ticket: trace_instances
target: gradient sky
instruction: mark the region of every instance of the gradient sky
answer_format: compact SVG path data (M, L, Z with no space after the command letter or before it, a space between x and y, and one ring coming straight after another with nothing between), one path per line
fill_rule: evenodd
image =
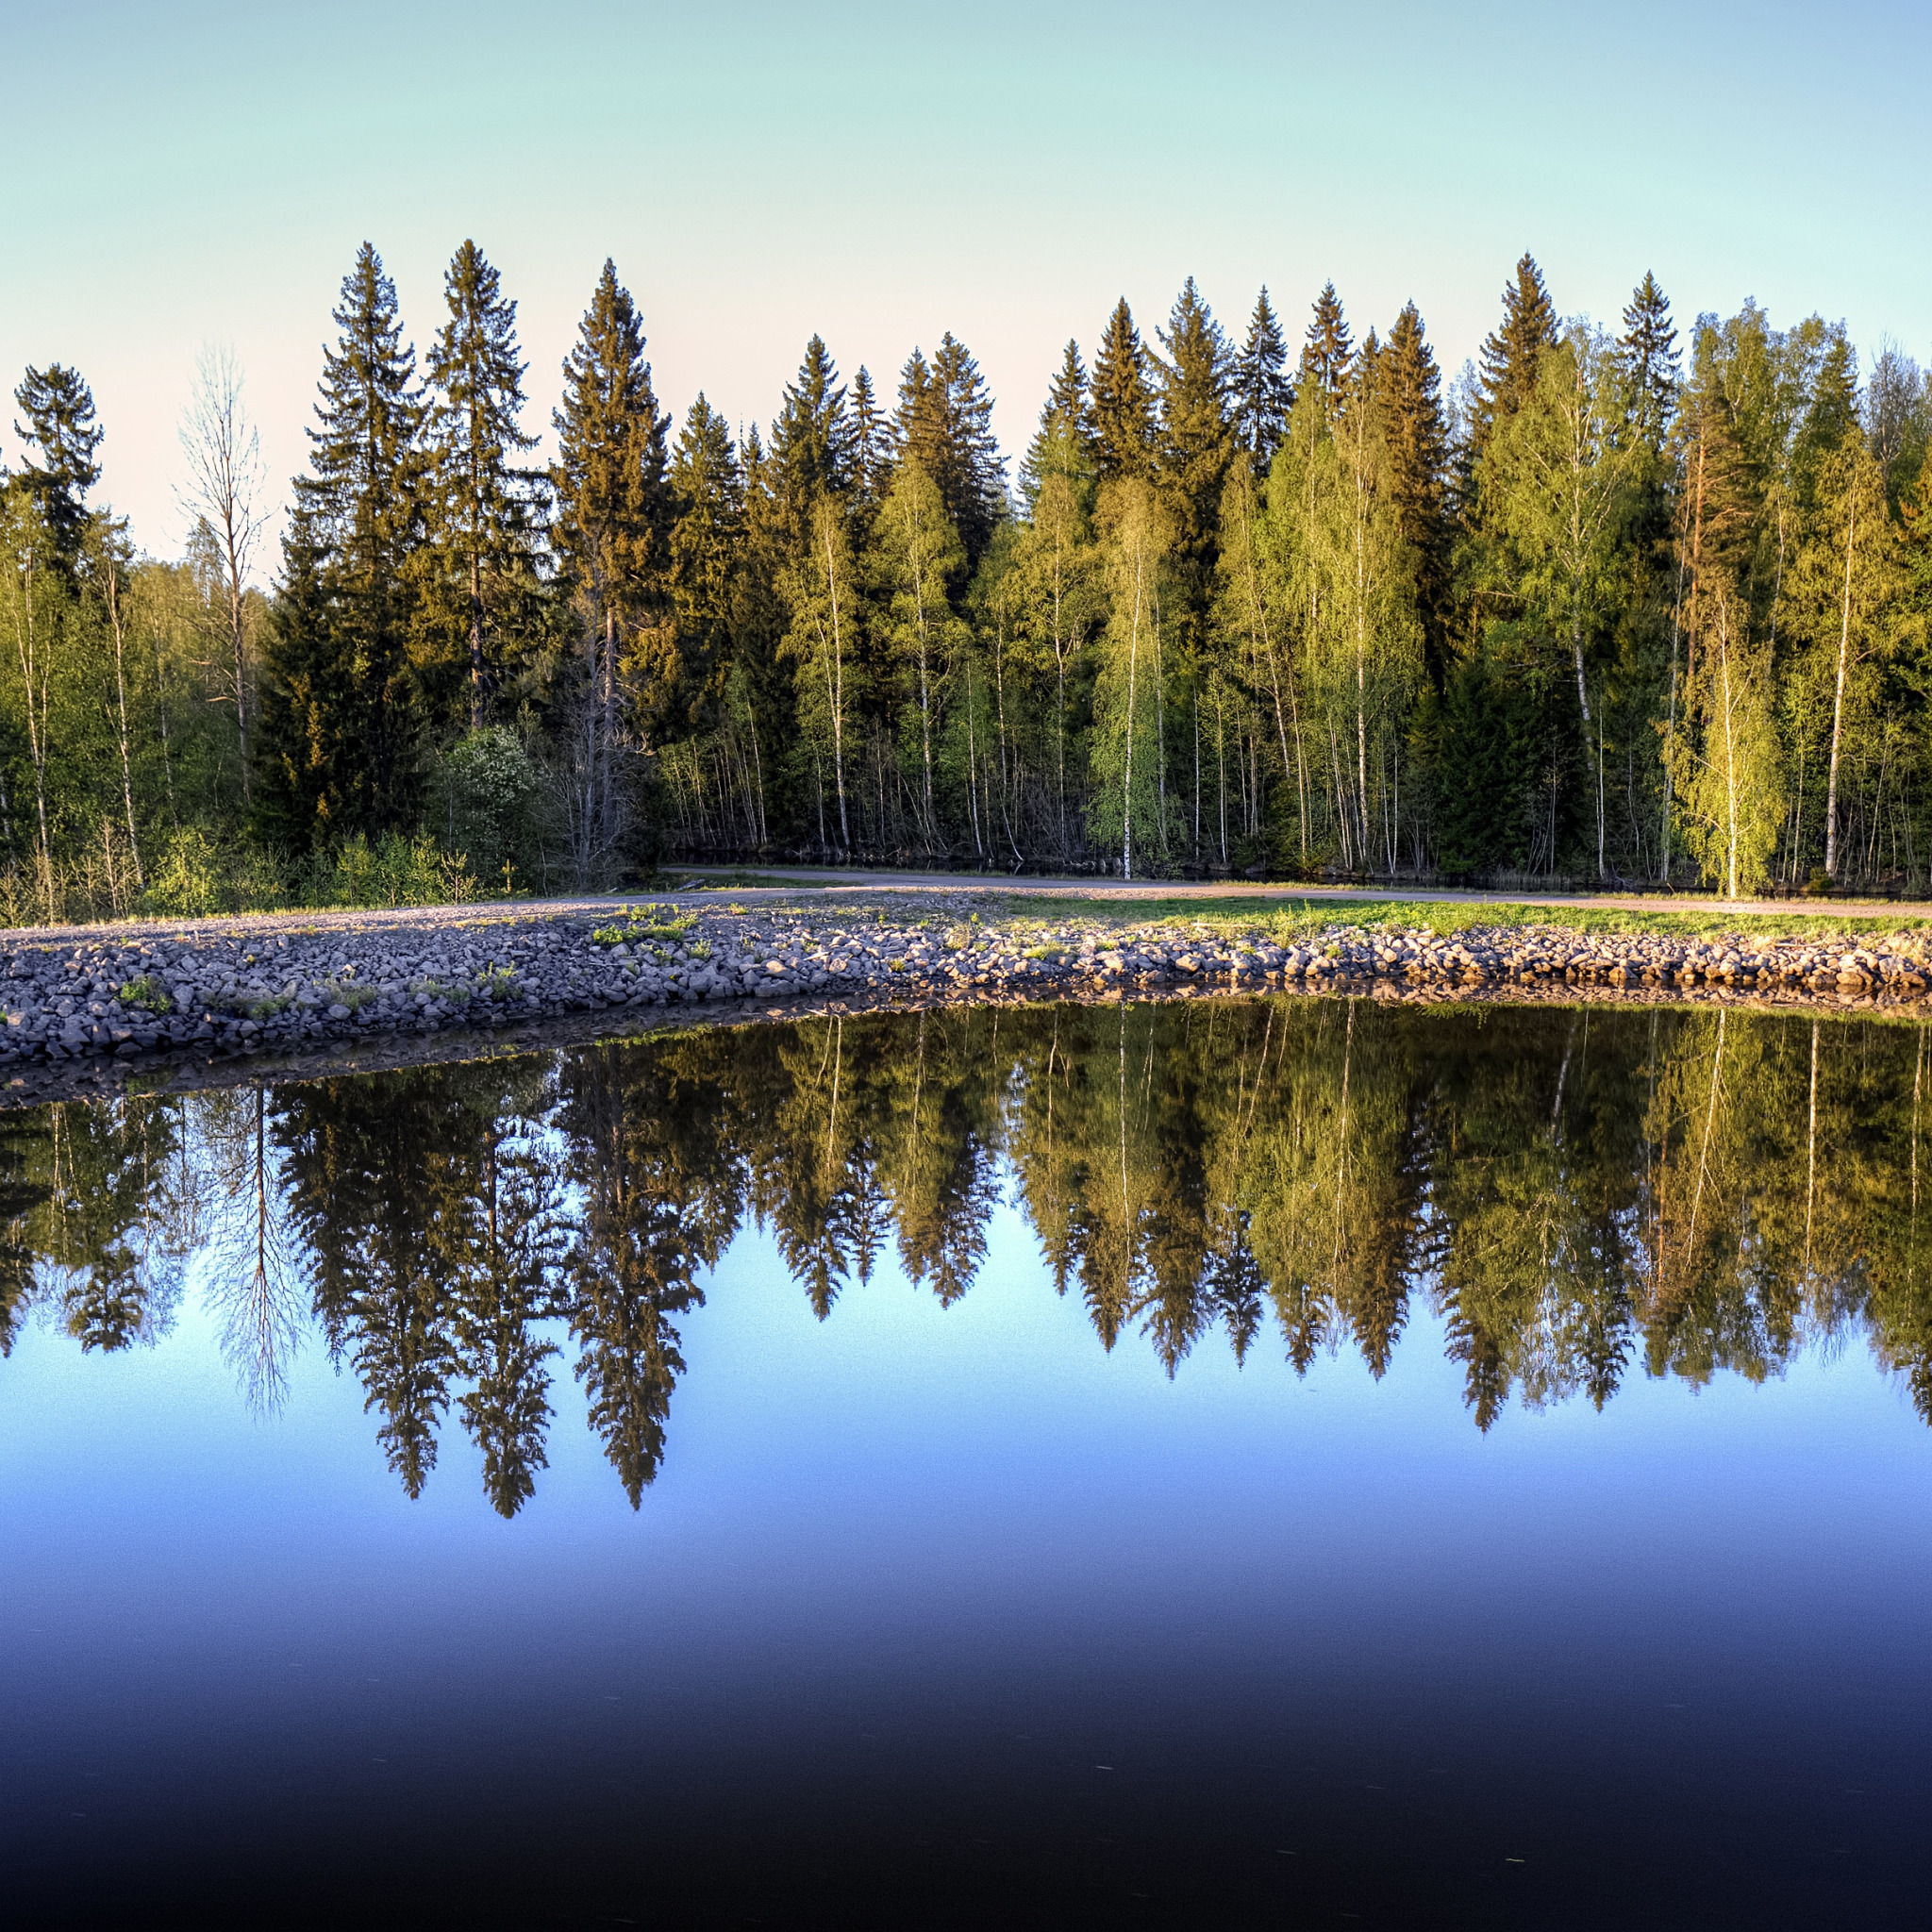
M659 393L680 414L700 389L735 422L766 421L813 329L849 373L865 362L887 390L909 349L953 328L981 359L1006 447L1022 449L1066 337L1090 349L1118 294L1151 330L1187 274L1236 331L1264 280L1297 332L1324 278L1334 278L1358 330L1416 299L1447 374L1476 349L1517 255L1534 249L1560 309L1613 319L1645 268L1656 270L1682 320L1755 296L1781 322L1815 309L1844 320L1866 351L1888 336L1923 360L1932 352L1932 269L1919 201L1932 9L1906 6L1323 7L977 6L408 5L0 4L9 129L0 291L0 375L60 358L89 377L108 433L103 490L155 553L179 548L175 430L199 344L227 341L242 361L276 497L304 458L303 429L340 281L365 236L380 249L419 343L437 326L442 265L474 235L519 302L535 428L546 425L562 356L607 253L641 305ZM0 411L0 460L18 458L9 408Z

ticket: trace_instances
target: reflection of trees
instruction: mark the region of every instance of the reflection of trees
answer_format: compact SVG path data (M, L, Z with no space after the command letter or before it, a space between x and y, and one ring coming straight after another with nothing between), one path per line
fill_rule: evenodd
M286 1397L288 1367L299 1344L307 1312L280 1166L280 1148L268 1141L268 1093L259 1088L214 1091L191 1097L188 1108L201 1159L184 1164L183 1206L195 1239L206 1243L211 1301L220 1319L223 1348L252 1407L261 1414L276 1411Z
M144 1097L119 1097L95 1103L67 1102L48 1107L22 1183L42 1196L27 1227L54 1285L61 1324L87 1349L117 1350L165 1333L179 1295L184 1260L176 1159L181 1127L178 1103Z
M533 1495L553 1418L553 1364L567 1331L592 1427L635 1507L662 1462L686 1313L702 1303L702 1277L748 1219L761 1224L821 1318L894 1241L907 1276L950 1305L981 1270L1005 1176L1037 1233L1058 1291L1076 1284L1103 1347L1138 1331L1171 1374L1215 1327L1243 1359L1271 1320L1296 1368L1345 1347L1382 1375L1418 1298L1441 1320L1475 1423L1487 1429L1510 1401L1607 1400L1634 1359L1654 1376L1770 1375L1807 1343L1863 1331L1932 1421L1932 1044L1922 1025L1773 1019L1726 1008L1423 1010L1346 999L860 1016L695 1032L530 1059L165 1101L133 1098L12 1115L0 1136L0 1350L36 1302L87 1347L117 1347L166 1326L186 1255L199 1247L227 1347L254 1401L274 1402L307 1310L362 1383L384 1452L411 1495L428 1479L450 1409L478 1451L487 1494L508 1516Z

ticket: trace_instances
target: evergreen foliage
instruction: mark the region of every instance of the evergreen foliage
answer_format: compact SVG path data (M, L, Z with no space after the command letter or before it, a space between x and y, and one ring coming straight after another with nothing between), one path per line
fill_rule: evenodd
M1153 473L1157 445L1155 400L1146 353L1124 296L1121 298L1109 318L1093 368L1089 395L1097 474L1106 478L1145 478Z
M1294 382L1284 374L1287 361L1287 343L1264 285L1259 292L1244 341L1234 361L1230 386L1232 424L1236 440L1263 472L1284 435L1294 399Z

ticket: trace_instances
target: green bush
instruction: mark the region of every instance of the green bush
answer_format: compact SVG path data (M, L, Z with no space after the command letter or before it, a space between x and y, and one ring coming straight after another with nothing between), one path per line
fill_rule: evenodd
M222 909L225 897L223 887L226 870L213 842L198 828L185 827L174 831L164 855L148 884L145 898L150 909L169 917L198 917Z

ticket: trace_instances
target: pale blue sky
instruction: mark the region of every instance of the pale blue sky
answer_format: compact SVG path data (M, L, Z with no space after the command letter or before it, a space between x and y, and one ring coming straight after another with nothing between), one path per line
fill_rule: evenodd
M1237 331L1264 280L1297 332L1323 279L1333 276L1358 330L1416 298L1449 375L1481 340L1516 256L1532 247L1562 308L1612 318L1645 268L1655 269L1682 319L1756 295L1779 322L1814 309L1846 320L1863 349L1888 335L1924 361L1932 350L1932 275L1921 193L1932 12L1905 6L1348 7L765 6L464 5L34 6L0 0L8 104L0 375L58 358L90 377L107 427L105 491L156 552L178 546L174 432L198 343L226 339L242 359L277 494L295 467L337 286L365 235L385 257L419 343L436 327L442 264L473 234L520 302L536 427L547 422L561 356L607 253L641 304L659 392L680 414L700 387L734 421L765 420L814 328L848 373L864 361L888 388L908 350L952 327L981 358L1008 449L1023 446L1064 340L1091 344L1119 293L1151 329L1187 274ZM15 457L10 408L0 412L0 452Z

